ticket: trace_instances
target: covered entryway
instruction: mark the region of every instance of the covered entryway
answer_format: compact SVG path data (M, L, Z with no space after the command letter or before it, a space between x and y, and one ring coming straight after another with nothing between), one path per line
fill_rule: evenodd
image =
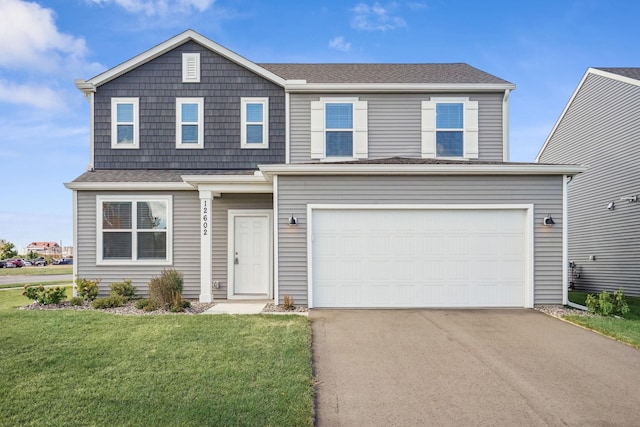
M368 308L427 307L529 307L533 305L531 269L532 260L530 206L525 205L435 206L334 206L310 206L310 307Z

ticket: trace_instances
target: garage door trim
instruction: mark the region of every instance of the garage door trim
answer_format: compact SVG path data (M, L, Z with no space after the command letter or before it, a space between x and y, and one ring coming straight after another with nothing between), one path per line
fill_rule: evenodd
M313 229L313 210L521 210L525 211L525 226L524 235L527 252L525 258L525 274L524 307L532 308L534 304L534 237L533 204L408 204L307 204L307 262L308 306L314 309L313 292L313 251L312 247Z

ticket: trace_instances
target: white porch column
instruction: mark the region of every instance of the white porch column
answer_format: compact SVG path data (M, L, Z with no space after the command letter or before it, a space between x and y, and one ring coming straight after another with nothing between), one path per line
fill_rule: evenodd
M212 191L204 190L200 190L199 195L201 204L200 213L201 263L201 289L199 298L200 302L213 302L212 281L212 231L211 226L212 222L213 202L213 195Z

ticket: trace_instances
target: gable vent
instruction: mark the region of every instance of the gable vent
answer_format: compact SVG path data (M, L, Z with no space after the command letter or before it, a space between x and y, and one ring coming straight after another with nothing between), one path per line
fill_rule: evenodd
M182 81L185 83L195 83L200 82L200 53L183 53L182 60L182 65L183 77Z

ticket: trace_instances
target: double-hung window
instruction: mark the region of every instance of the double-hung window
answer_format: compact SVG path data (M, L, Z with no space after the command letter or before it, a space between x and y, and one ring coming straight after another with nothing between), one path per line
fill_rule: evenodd
M165 265L171 263L171 234L172 196L98 196L97 201L97 263L102 264L121 264L136 263L161 264Z
M310 105L311 115L311 159L348 159L352 158L359 159L368 157L368 102L355 98L322 98L318 101L312 101Z
M136 149L139 148L139 103L138 98L111 98L111 144L112 148Z
M241 98L241 148L268 148L269 144L268 114L269 110L268 98Z
M432 97L430 101L422 101L422 124L421 128L422 138L422 146L421 150L423 158L447 158L478 159L478 102L461 97L449 98Z
M204 125L203 121L204 109L204 98L176 98L176 148L204 148Z

